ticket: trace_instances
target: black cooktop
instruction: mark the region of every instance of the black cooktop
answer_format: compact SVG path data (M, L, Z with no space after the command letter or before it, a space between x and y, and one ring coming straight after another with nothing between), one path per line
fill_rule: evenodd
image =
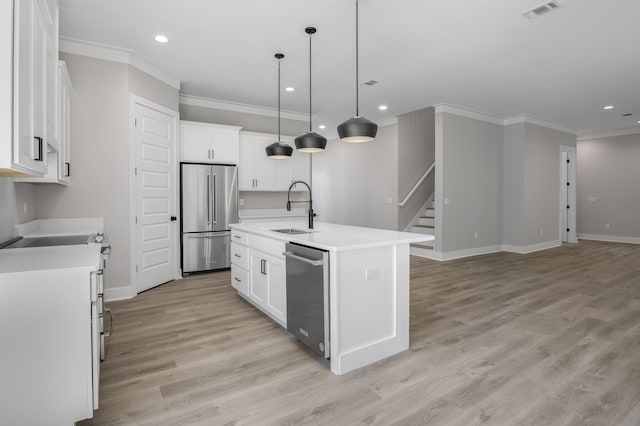
M31 238L25 238L19 237L8 241L0 245L1 249L16 248L39 247L53 246L76 245L87 244L89 239L90 235L72 235L70 236L37 237Z

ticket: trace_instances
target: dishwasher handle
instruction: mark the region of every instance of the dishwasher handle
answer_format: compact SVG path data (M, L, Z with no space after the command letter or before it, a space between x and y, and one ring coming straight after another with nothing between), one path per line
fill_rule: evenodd
M290 251L286 251L282 253L285 257L291 258L314 266L322 266L324 261L320 260L309 259L295 254Z

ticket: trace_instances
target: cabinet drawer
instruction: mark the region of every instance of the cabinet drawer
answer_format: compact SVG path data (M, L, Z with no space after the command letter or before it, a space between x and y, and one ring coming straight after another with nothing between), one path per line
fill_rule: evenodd
M282 254L285 250L285 242L273 239L251 234L249 237L249 244L252 249L259 250L277 257L282 258Z
M239 244L232 241L231 248L231 263L240 267L248 271L248 263L249 251L248 247Z
M235 230L237 229L232 229L231 233L232 237L231 240L234 242L245 245L248 245L249 239L248 240L248 235L246 232Z
M245 270L234 264L232 264L231 273L232 271L231 283L234 288L240 293L248 297L248 272Z

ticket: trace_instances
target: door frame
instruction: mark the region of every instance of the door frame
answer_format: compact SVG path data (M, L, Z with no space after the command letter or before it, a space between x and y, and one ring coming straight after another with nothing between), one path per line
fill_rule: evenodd
M559 239L561 243L564 242L563 217L566 213L566 203L574 207L570 209L571 221L574 225L570 230L567 236L567 242L572 243L577 243L577 187L576 183L577 179L577 152L575 146L570 146L560 145L559 150L559 229ZM565 198L567 188L566 183L563 179L563 171L567 164L563 160L563 153L567 153L567 157L572 161L573 167L568 170L567 182L573 182L573 191L570 192L569 199Z
M135 175L137 152L135 119L136 105L138 105L158 111L171 117L173 121L173 144L175 164L174 165L174 189L179 188L178 130L179 124L179 115L178 111L173 110L145 98L129 93L129 100L129 201L130 207L129 216L130 257L131 263L130 268L131 284L134 294L138 294L138 274L136 267L138 249L137 238L136 210L137 202L136 173ZM178 279L182 278L180 260L180 250L179 235L180 229L177 225L180 221L180 213L178 209L178 192L174 190L174 198L171 208L178 220L173 222L174 245L173 249L175 254L175 259L176 267L174 279Z

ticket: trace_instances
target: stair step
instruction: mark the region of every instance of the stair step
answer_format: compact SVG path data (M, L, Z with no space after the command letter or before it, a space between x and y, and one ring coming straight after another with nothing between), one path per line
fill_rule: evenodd
M418 225L425 225L434 226L435 224L435 220L433 217L423 216L418 219Z
M435 209L433 208L426 208L424 211L424 216L430 217L434 217L435 215Z
M425 234L428 235L435 235L435 231L434 226L422 225L413 225L411 229L412 232Z

